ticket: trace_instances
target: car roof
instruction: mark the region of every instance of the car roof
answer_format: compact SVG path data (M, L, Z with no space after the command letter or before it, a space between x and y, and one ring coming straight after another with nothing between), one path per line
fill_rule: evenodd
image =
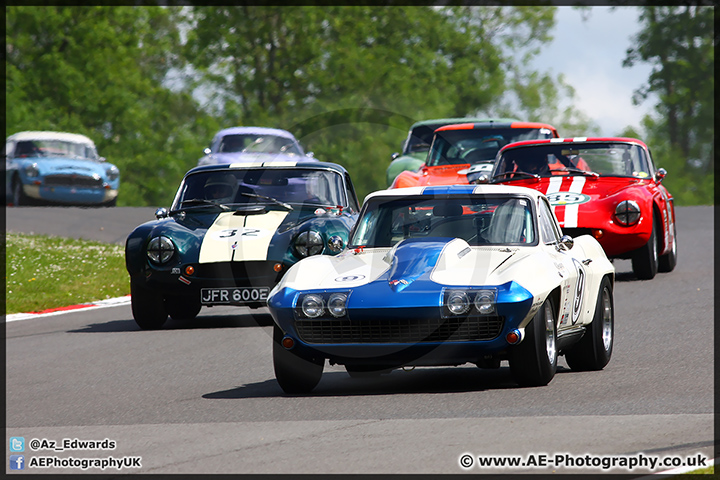
M443 131L454 130L477 129L506 128L546 128L556 132L556 130L554 126L544 123L515 121L503 122L505 123L495 122L470 122L447 125L437 129L436 132Z
M425 120L414 123L411 127L411 129L421 126L440 124L449 125L447 124L472 123L506 123L519 122L520 120L513 118L492 118L470 117L458 117L456 118L446 118Z
M295 139L294 135L287 131L282 129L265 127L247 126L238 126L219 130L214 137L236 134L245 134L268 135L273 135L291 139Z
M538 145L550 143L574 144L587 143L607 143L611 142L620 143L631 143L639 145L647 149L647 145L640 140L628 137L575 137L571 138L561 138L529 140L521 141L508 144L501 148L500 152L504 151L510 148L520 147L525 146Z
M288 167L321 170L333 170L339 173L343 174L347 172L345 168L341 165L329 162L313 161L276 161L244 162L221 164L205 165L193 168L186 173L186 175L202 171L221 170L234 170L263 169L290 168Z
M94 146L94 142L85 135L65 132L45 131L22 131L9 136L5 141L17 141L40 140L57 140L75 143L89 144Z
M366 196L365 201L377 197L385 198L390 197L418 196L425 195L460 195L465 196L471 194L499 194L522 195L532 197L534 202L539 197L545 196L540 191L530 188L507 185L481 184L479 185L455 185L435 186L413 187L390 189L373 192Z

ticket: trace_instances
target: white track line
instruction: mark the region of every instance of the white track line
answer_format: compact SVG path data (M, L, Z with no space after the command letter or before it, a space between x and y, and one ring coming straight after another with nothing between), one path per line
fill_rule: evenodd
M30 319L41 318L74 312L92 310L130 304L130 295L108 299L77 305L65 307L37 313L21 313L6 315L5 318L5 322L20 321Z

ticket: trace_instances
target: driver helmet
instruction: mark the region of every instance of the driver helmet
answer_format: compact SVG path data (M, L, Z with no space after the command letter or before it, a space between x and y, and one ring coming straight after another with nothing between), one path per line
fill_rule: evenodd
M225 202L231 201L233 199L238 186L237 180L234 175L227 173L223 174L215 174L209 177L204 186L204 194L206 199Z

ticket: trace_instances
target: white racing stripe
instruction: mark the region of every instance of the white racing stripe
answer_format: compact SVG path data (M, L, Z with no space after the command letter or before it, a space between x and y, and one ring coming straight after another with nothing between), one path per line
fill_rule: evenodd
M567 228L576 228L577 226L579 204L569 204L565 206L564 227ZM585 182L585 176L578 176L573 178L572 182L568 191L572 193L582 193Z
M279 211L270 211L264 214L243 216L228 212L221 213L206 233L200 249L199 262L204 263L238 261L266 260L268 248L271 240L277 229L286 217L289 212Z
M559 192L562 183L563 177L561 176L553 176L555 177L551 177L548 183L548 188L546 192L545 193L546 196L552 193Z

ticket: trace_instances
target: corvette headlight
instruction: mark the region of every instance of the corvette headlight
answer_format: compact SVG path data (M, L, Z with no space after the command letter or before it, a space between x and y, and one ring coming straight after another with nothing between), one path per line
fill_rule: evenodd
M25 173L28 178L35 178L40 175L39 174L39 168L36 162L32 164L28 165L25 168Z
M112 181L116 180L119 176L119 169L115 166L114 165L109 167L106 171L107 178L111 181Z
M164 236L159 236L152 239L149 241L147 249L147 256L152 262L160 264L165 263L173 256L175 249L173 242L168 238Z
M296 238L294 244L295 249L299 257L302 258L318 254L323 251L323 242L322 238L318 232L310 230L299 234Z
M305 296L302 300L302 311L305 316L309 318L316 318L320 316L324 313L324 305L322 297L314 294L310 294Z
M473 302L476 309L480 314L486 315L494 313L495 296L495 292L491 290L481 290L476 293Z
M626 226L632 225L638 222L640 218L640 209L637 203L632 200L626 200L619 203L616 207L614 215L619 224Z
M345 316L346 312L346 307L347 295L340 293L333 293L329 298L327 304L330 314L337 318Z
M463 291L453 291L448 295L447 302L447 306L449 311L453 314L457 315L461 315L465 313L469 310L470 306L468 295Z

